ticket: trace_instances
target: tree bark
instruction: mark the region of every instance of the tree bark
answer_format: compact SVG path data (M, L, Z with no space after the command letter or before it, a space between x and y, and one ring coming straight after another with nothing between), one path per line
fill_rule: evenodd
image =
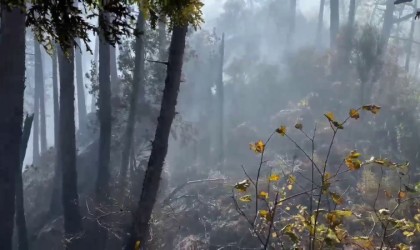
M10 12L4 8L2 10L0 52L0 139L0 249L5 250L12 250L12 238L14 222L15 204L16 171L20 166L20 147L22 135L23 107L23 102L25 83L25 14L17 8L13 8Z
M168 43L166 35L166 18L163 16L162 15L159 19L158 24L158 33L159 51L159 60L162 61L166 61L167 59L167 43Z
M46 124L46 118L45 97L45 83L44 78L43 63L41 49L40 44L35 40L36 52L35 54L39 56L35 60L36 64L38 64L39 90L39 118L40 124L39 122L40 128L40 146L41 144L40 153L41 155L45 153L47 150L47 145Z
M77 185L76 156L75 135L74 104L75 87L74 86L74 50L72 47L68 52L69 57L67 59L62 50L59 50L60 91L60 104L59 127L59 142L58 155L62 173L62 205L64 217L64 224L66 249L75 250L80 247L82 227L82 221L79 209L79 205Z
M394 11L395 9L394 0L387 0L386 4L386 8L384 14L384 20L382 28L380 45L379 50L381 54L386 50L391 33L394 22Z
M49 215L54 216L62 213L62 208L60 200L61 194L61 178L62 174L61 169L59 162L59 157L58 155L59 147L59 96L58 91L59 93L58 82L58 71L57 52L61 49L57 46L55 46L54 51L52 55L52 62L53 74L52 72L53 80L53 91L54 113L54 143L55 149L54 172L53 189L49 209Z
M415 20L414 17L411 23L409 37L407 43L406 53L405 64L405 68L406 72L409 72L411 56L413 42L414 36L415 24ZM416 0L414 4L415 7L414 12L416 12L417 4L417 0Z
M330 0L330 47L331 49L335 49L336 47L336 40L338 35L339 29L339 1L337 0Z
M176 112L175 111L180 84L186 35L187 31L187 26L175 26L172 33L172 37L169 50L169 57L167 69L167 74L158 123L147 168L139 201L137 208L134 214L133 222L130 235L125 249L129 250L134 249L136 242L140 241L141 245L145 243L148 237L149 227L149 222L158 191L165 158L168 150L168 142L171 126Z
M83 71L82 52L80 51L76 51L75 54L76 71L77 95L78 113L78 117L79 131L82 136L86 135L87 123L86 101L85 100L85 90L83 80ZM77 44L81 45L80 39L77 39Z
M27 147L28 141L30 136L33 119L33 115L29 116L26 116L24 123L23 131L22 140L20 148L20 166L16 172L16 200L15 198L16 206L16 213L15 217L17 229L18 246L18 250L29 250L28 242L26 222L24 206L24 197L22 175L22 169Z
M117 65L117 57L116 53L117 49L116 50L117 43L114 48L114 46L109 46L110 50L110 71L111 91L111 95L114 97L119 98L120 94L120 88L118 76Z
M54 146L57 147L58 145L58 139L59 133L58 135L59 121L59 106L58 85L58 72L57 51L57 46L55 46L54 51L51 58L52 60L52 80L53 96L54 124Z
M320 4L319 11L318 21L316 37L316 46L319 48L321 46L322 42L322 34L323 22L324 10L325 4L325 0L320 0Z
M144 52L144 39L145 23L144 18L142 13L140 12L138 16L137 25L137 30L139 33L136 38L135 49L135 63L133 79L133 84L131 93L130 98L130 106L128 119L126 128L121 161L120 177L119 182L120 186L123 190L125 186L125 179L127 175L127 171L130 157L130 153L132 148L134 131L136 122L136 117L138 106L144 104L144 60L145 57Z
M111 138L111 93L110 70L110 50L109 45L105 40L103 33L100 34L99 53L99 94L98 98L99 108L99 123L100 127L99 144L99 151L98 172L96 186L96 194L100 201L108 195L108 187L110 175L109 170ZM99 14L105 19L105 22L109 20L106 13Z
M37 80L37 72L39 72L39 70L37 70L37 64L35 61L35 71L34 92L34 119L33 130L32 134L33 134L32 138L33 146L33 165L36 165L35 166L39 164L40 152L39 143L40 145L39 132L39 123L40 125L39 119L40 113L39 102L40 98L39 97L39 84ZM34 47L35 49L35 44Z
M95 65L97 64L99 55L99 36L97 35L95 39L95 45L93 61ZM96 98L95 93L92 93L91 106L91 112L96 112ZM94 77L98 77L96 76L91 76Z

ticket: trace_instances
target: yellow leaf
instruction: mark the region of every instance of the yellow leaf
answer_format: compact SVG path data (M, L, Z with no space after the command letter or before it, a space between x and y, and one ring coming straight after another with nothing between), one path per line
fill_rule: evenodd
M348 233L345 229L340 227L336 227L335 229L335 233L340 241L340 242L344 240L348 235Z
M323 115L331 122L335 121L335 117L333 113L331 112L329 112Z
M372 239L371 239L368 237L353 237L351 240L354 245L363 249L370 250L374 250L375 248Z
M408 193L404 191L400 191L398 194L398 199L400 200L404 200L402 199L406 198L407 194Z
M410 250L411 249L410 246L407 245L402 243L400 243L396 245L398 249L399 250Z
M350 109L349 114L350 117L354 119L356 119L360 118L359 112L358 111L354 109Z
M265 210L259 210L259 212L258 212L260 216L260 217L264 218L268 221L271 221L272 220L271 213L269 211Z
M287 225L283 228L280 230L284 233L283 234L287 235L290 238L292 242L296 244L299 243L300 240L298 236L294 233L293 229L293 225L289 224L290 225Z
M344 129L343 125L340 123L336 121L332 121L332 123L336 128L340 129Z
M269 198L269 194L267 192L263 191L261 191L258 196L258 198L263 199L268 199Z
M369 111L374 114L376 114L380 111L381 107L380 106L372 105L366 105L362 107L363 109L364 110Z
M278 174L273 174L269 177L269 181L272 182L279 181L280 179L280 175Z
M416 223L416 229L420 234L420 223Z
M326 172L324 178L322 189L325 193L328 190L331 185L330 179L332 178L330 173L328 172Z
M416 221L420 222L420 214L416 214L414 217L414 218Z
M303 129L303 125L301 123L297 123L296 125L295 123L295 128L301 130Z
M338 205L342 205L344 203L344 199L338 194L333 192L329 193L331 194L332 199L334 203Z
M404 235L407 237L410 237L414 235L414 232L408 231L404 231L403 234Z
M263 141L259 140L260 141L253 143L255 144L250 144L250 149L256 153L261 153L263 152L265 148L265 143L264 145Z
M290 207L286 207L285 210L290 211Z
M286 126L282 125L281 124L280 128L277 128L276 131L278 133L282 136L285 136L287 131L287 130Z
M335 117L333 113L331 112L329 112L323 115L330 121L328 122L331 122L336 128L340 129L344 129L343 125L337 121L336 122Z
M348 156L348 158L356 159L360 157L362 155L355 150L352 150Z
M251 202L252 200L251 195L246 195L239 198L239 200L243 202Z
M293 185L294 184L296 183L296 177L292 175L291 174L288 178L288 183Z
M356 170L360 169L361 165L361 161L357 159L355 159L347 158L346 160L345 158L345 163L348 168L353 171Z
M287 184L288 182L287 188L288 190L292 190L293 189L293 185L294 185L296 181L296 177L292 175L291 174L288 178Z
M348 210L335 210L330 213L337 215L338 216L344 217L348 217L352 216L352 211Z
M340 243L340 241L334 231L330 229L329 228L326 236L326 239L335 243Z
M135 248L135 250L139 250L141 245L140 242L141 241L136 241L135 246L134 250Z
M246 192L247 188L250 186L251 182L247 179L247 180L242 181L235 184L234 188L242 192Z

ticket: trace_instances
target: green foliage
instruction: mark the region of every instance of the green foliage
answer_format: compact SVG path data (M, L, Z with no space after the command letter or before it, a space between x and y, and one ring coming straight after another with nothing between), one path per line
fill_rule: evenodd
M169 18L170 29L175 26L187 25L191 25L195 28L198 28L200 24L204 21L202 18L202 13L201 9L204 5L201 0L137 0L131 2L137 2L147 18L150 20L152 28L155 29L158 21L162 16Z

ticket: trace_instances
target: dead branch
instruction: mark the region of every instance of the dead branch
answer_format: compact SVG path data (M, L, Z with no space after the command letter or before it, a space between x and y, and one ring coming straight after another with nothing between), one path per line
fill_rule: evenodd
M223 178L218 178L214 179L206 179L198 180L188 181L182 184L177 187L163 200L162 205L164 206L168 204L174 196L177 193L186 186L191 184L195 184L199 183L208 182L225 181L227 179Z
M168 66L169 63L167 62L162 61L152 60L146 59L146 61L156 63L163 64L167 66Z

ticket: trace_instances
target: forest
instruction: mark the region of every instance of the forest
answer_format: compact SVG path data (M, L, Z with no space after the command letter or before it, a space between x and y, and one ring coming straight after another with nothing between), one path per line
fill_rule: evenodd
M279 249L420 250L420 39L420 4L415 0L144 0L121 1L65 0L46 1L0 0L0 250L176 250Z

